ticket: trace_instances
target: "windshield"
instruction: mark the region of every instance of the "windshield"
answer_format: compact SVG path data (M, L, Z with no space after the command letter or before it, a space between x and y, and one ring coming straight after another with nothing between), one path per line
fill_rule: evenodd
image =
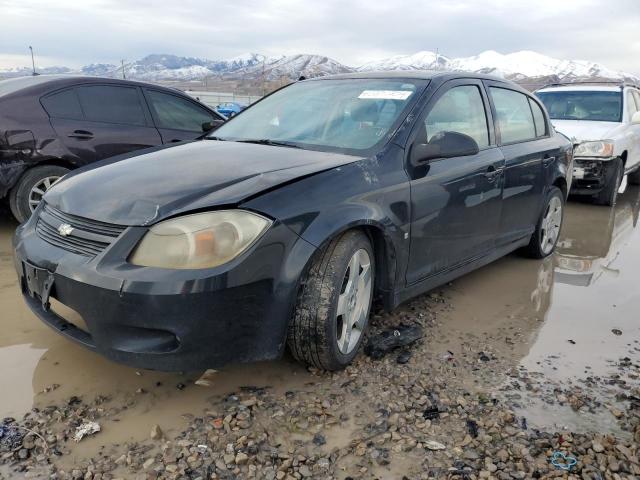
M418 91L427 81L416 81L373 79L344 79L340 80L322 80L299 82L274 93L252 106L217 129L210 138L237 141L251 141L269 144L286 144L314 149L357 154L362 154L382 144L395 127L404 112L417 96Z
M539 92L536 94L545 105L549 113L551 119L564 120L576 120L597 121L620 122L622 118L622 96L621 91L549 91L547 92Z

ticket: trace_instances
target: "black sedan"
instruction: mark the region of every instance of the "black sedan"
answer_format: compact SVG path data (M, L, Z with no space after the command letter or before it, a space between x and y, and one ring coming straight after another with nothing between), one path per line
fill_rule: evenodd
M537 259L552 254L559 236L572 161L572 143L555 132L541 103L515 84L492 77L449 73L405 72L335 76L299 82L273 93L224 124L206 139L129 158L111 160L69 175L49 191L31 219L15 233L15 264L27 303L41 319L62 334L118 362L161 370L186 370L279 357L287 345L297 360L324 369L340 369L351 363L365 336L372 299L377 298L387 309L518 249ZM73 325L50 308L51 297L78 312L87 326Z
M207 130L221 124L224 120L218 113L181 92L171 89L139 82L91 77L59 76L35 76L0 81L0 198L8 196L12 212L19 221L27 219L48 189L70 170L98 160L144 148L186 140L194 140Z

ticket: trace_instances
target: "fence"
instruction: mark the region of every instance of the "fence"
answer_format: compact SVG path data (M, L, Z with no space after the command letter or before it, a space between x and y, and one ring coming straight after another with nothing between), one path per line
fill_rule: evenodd
M186 90L185 93L197 99L203 103L211 107L215 107L221 103L230 102L235 102L244 105L249 105L263 97L260 96L244 95L232 93Z

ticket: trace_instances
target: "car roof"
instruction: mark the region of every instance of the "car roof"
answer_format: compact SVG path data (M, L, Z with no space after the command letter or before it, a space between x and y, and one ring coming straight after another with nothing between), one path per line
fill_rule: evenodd
M536 91L536 93L541 93L560 90L565 91L608 91L621 92L621 85L554 85L552 86L544 87Z
M323 76L314 78L309 80L344 79L418 79L429 80L437 78L447 81L446 80L461 78L472 78L484 80L488 80L515 85L515 83L500 77L491 75L460 71L424 70L395 70L393 71L372 71L347 73Z
M102 84L114 84L151 87L167 91L178 93L185 95L182 91L175 89L149 83L130 80L95 76L69 75L57 74L59 75L42 75L23 77L18 77L0 81L0 97L16 93L20 94L28 92L34 94L42 94L56 89L79 84L89 84L93 83Z

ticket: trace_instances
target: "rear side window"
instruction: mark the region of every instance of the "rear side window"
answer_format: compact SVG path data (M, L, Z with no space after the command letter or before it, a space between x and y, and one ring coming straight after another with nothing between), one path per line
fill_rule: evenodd
M192 102L174 95L164 93L152 90L146 90L146 94L155 116L156 123L158 128L181 130L185 131L202 132L202 124L211 121L213 117L209 112Z
M41 103L48 115L53 118L81 120L84 118L77 95L73 89L68 89L42 98Z
M631 90L628 90L626 96L627 108L629 119L630 120L634 113L636 113L638 110L633 96Z
M532 112L529 104L528 97L521 93L506 89L495 87L490 87L491 93L495 107L497 116L497 124L500 131L501 139L502 144L516 143L530 140L536 138L536 131Z
M543 137L547 135L547 131L545 117L543 112L539 104L530 98L529 100L533 114L534 121L536 133L536 137Z
M640 92L636 90L631 90L631 91L636 103L636 105L640 111Z
M489 146L489 135L486 114L481 94L477 86L468 85L451 88L438 99L425 119L425 124L428 142L435 135L444 131L463 133L471 137L477 142L479 147L483 148Z
M87 120L98 122L144 126L146 122L143 108L141 104L137 88L131 87L98 85L96 86L83 86L77 88L78 96Z

